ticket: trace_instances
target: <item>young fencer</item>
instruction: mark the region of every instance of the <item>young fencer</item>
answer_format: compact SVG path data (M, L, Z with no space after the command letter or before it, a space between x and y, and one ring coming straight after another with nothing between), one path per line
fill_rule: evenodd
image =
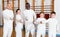
M50 17L52 17L47 20L48 25L49 29L48 27L48 33L49 31L48 37L56 37L56 30L58 22L56 19L56 13L55 12L51 12Z
M17 9L16 12L16 21L15 19L16 23L15 29L16 33L16 37L22 37L22 33L23 25L23 19L22 18L20 9Z
M46 29L46 18L45 20L44 15L45 17L44 12L40 12L40 18L37 18L35 22L34 23L38 25L37 28L37 33L36 37L41 37L42 34L42 37L45 37Z
M13 28L13 21L14 15L12 10L12 6L9 2L7 5L7 10L6 8L3 12L3 18L4 22L3 29L3 37L11 37L12 32Z
M29 34L31 31L32 37L34 37L35 29L35 28L34 24L33 24L36 18L36 16L35 12L31 9L30 8L30 4L28 3L26 3L26 7L25 5L26 9L23 13L24 17L25 21L24 19L25 23L25 29L26 33L25 37L29 37Z

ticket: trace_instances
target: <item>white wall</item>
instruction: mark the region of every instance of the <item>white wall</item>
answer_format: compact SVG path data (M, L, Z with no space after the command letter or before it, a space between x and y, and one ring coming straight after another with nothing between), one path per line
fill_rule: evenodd
M25 0L20 0L20 8L22 12L25 10Z
M2 16L1 18L2 12L2 0L0 0L0 25L2 25Z
M55 9L56 14L57 12L57 17L56 17L58 21L58 33L60 33L60 0L55 0L55 5L54 3Z

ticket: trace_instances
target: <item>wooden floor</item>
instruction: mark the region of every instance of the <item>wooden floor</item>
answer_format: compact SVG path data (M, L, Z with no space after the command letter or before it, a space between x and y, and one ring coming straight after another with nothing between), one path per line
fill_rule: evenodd
M4 28L0 27L0 37L3 37L3 29ZM15 29L14 31L13 29L12 36L12 37L16 37ZM25 31L23 29L22 33L23 35L21 36L25 37ZM31 33L30 36L28 37L31 37ZM35 33L35 35L36 35L36 34ZM46 35L46 37L47 37L47 36Z

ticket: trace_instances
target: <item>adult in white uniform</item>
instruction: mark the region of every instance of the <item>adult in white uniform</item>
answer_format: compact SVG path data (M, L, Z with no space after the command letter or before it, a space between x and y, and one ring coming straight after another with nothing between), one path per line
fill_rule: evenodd
M37 27L37 36L35 37L41 37L42 34L42 37L45 37L46 29L46 19L44 17L44 13L42 11L40 14L40 18L37 18L36 22L35 20L35 24L39 25Z
M56 17L56 13L54 12L51 13L51 19L50 17L47 21L49 26L48 30L49 34L48 37L56 37L56 31L57 25L57 21L55 17Z
M20 9L17 9L16 12L16 18L15 22L16 20L16 25L15 29L16 33L16 37L22 37L22 33L23 25L23 20L20 14Z
M7 6L7 10L6 8L3 12L3 18L4 22L3 31L3 37L11 37L12 32L13 28L13 19L14 15L12 10L10 9L12 9L12 5L9 3Z
M31 31L32 37L34 37L35 29L35 27L33 23L35 21L36 17L36 15L34 11L30 9L30 4L28 3L26 3L26 10L23 12L25 24L26 35L24 36L29 37L29 34Z

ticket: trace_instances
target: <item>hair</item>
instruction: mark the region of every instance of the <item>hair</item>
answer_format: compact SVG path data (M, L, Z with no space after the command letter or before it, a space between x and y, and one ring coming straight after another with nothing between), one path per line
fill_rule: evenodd
M52 11L54 12L49 13L52 14L56 14L56 12Z
M40 12L41 15L43 13L44 15L44 12Z
M30 5L28 2L26 4Z
M16 12L17 14L18 10L19 10L21 9L17 9Z
M9 3L6 5L8 5L13 3Z
M30 7L30 5L27 1L26 5L29 5Z

